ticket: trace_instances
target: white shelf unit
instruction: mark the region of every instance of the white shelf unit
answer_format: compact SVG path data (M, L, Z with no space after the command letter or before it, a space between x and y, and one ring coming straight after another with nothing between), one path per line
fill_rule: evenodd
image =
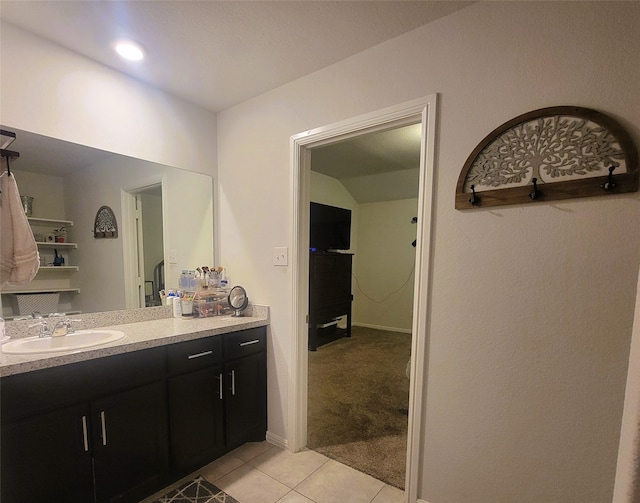
M80 290L72 285L71 275L79 270L78 265L68 265L68 252L78 248L77 243L69 242L55 242L54 229L65 227L73 227L73 221L62 219L56 219L33 217L27 217L29 223L36 234L42 235L45 240L48 235L50 240L44 241L35 241L42 256L53 255L54 251L67 255L66 262L64 266L41 265L36 276L27 287L3 287L1 293L3 297L3 311L5 319L10 319L20 317L25 315L15 313L9 314L4 307L14 304L13 299L9 296L17 294L39 294L56 293L70 295L79 294ZM79 312L70 310L66 312ZM46 263L52 263L48 259Z

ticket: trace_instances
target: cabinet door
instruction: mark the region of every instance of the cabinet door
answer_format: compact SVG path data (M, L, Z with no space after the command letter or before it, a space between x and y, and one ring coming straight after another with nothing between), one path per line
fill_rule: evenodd
M178 376L169 379L169 408L172 468L178 474L185 474L211 461L224 450L223 415L223 377L221 367L217 366L202 369Z
M65 408L8 424L2 424L1 447L1 499L3 503L30 503L46 501L72 503L85 503L93 501L93 486L92 467L88 433L89 423L88 406L79 405Z
M141 497L161 488L168 471L168 453L166 395L163 382L157 382L118 393L92 403L96 502L113 502L136 501Z
M225 377L226 381L225 392L227 447L232 449L248 441L261 441L265 439L266 429L266 370L265 353L261 352L235 360L225 365Z

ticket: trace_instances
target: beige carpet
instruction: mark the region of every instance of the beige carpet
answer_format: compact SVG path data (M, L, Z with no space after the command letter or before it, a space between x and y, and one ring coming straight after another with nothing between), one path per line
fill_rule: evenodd
M409 381L406 375L406 366L410 357L411 335L353 326L351 338L344 338L318 348L317 352L309 352L308 447L400 489L404 489L406 453Z

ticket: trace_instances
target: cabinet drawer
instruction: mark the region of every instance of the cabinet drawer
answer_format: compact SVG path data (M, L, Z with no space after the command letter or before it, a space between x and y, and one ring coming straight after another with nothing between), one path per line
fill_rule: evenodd
M266 330L263 328L255 328L253 329L245 330L238 332L226 334L224 341L224 347L225 357L229 359L239 357L264 351L266 350Z
M6 422L88 400L101 395L162 379L166 375L165 348L153 348L55 367L3 377L0 384L0 398L2 405L2 421Z
M214 336L201 339L175 344L168 347L168 367L171 374L186 372L206 367L220 362L222 358L222 351L221 336Z

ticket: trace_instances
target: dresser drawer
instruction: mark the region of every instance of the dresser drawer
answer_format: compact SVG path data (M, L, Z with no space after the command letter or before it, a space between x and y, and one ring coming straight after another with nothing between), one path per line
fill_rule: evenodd
M222 358L222 336L214 336L175 344L168 347L168 368L170 374L182 373L206 367L220 362Z
M226 359L236 358L264 351L266 350L266 330L261 327L233 333L229 333L224 336L224 351Z

